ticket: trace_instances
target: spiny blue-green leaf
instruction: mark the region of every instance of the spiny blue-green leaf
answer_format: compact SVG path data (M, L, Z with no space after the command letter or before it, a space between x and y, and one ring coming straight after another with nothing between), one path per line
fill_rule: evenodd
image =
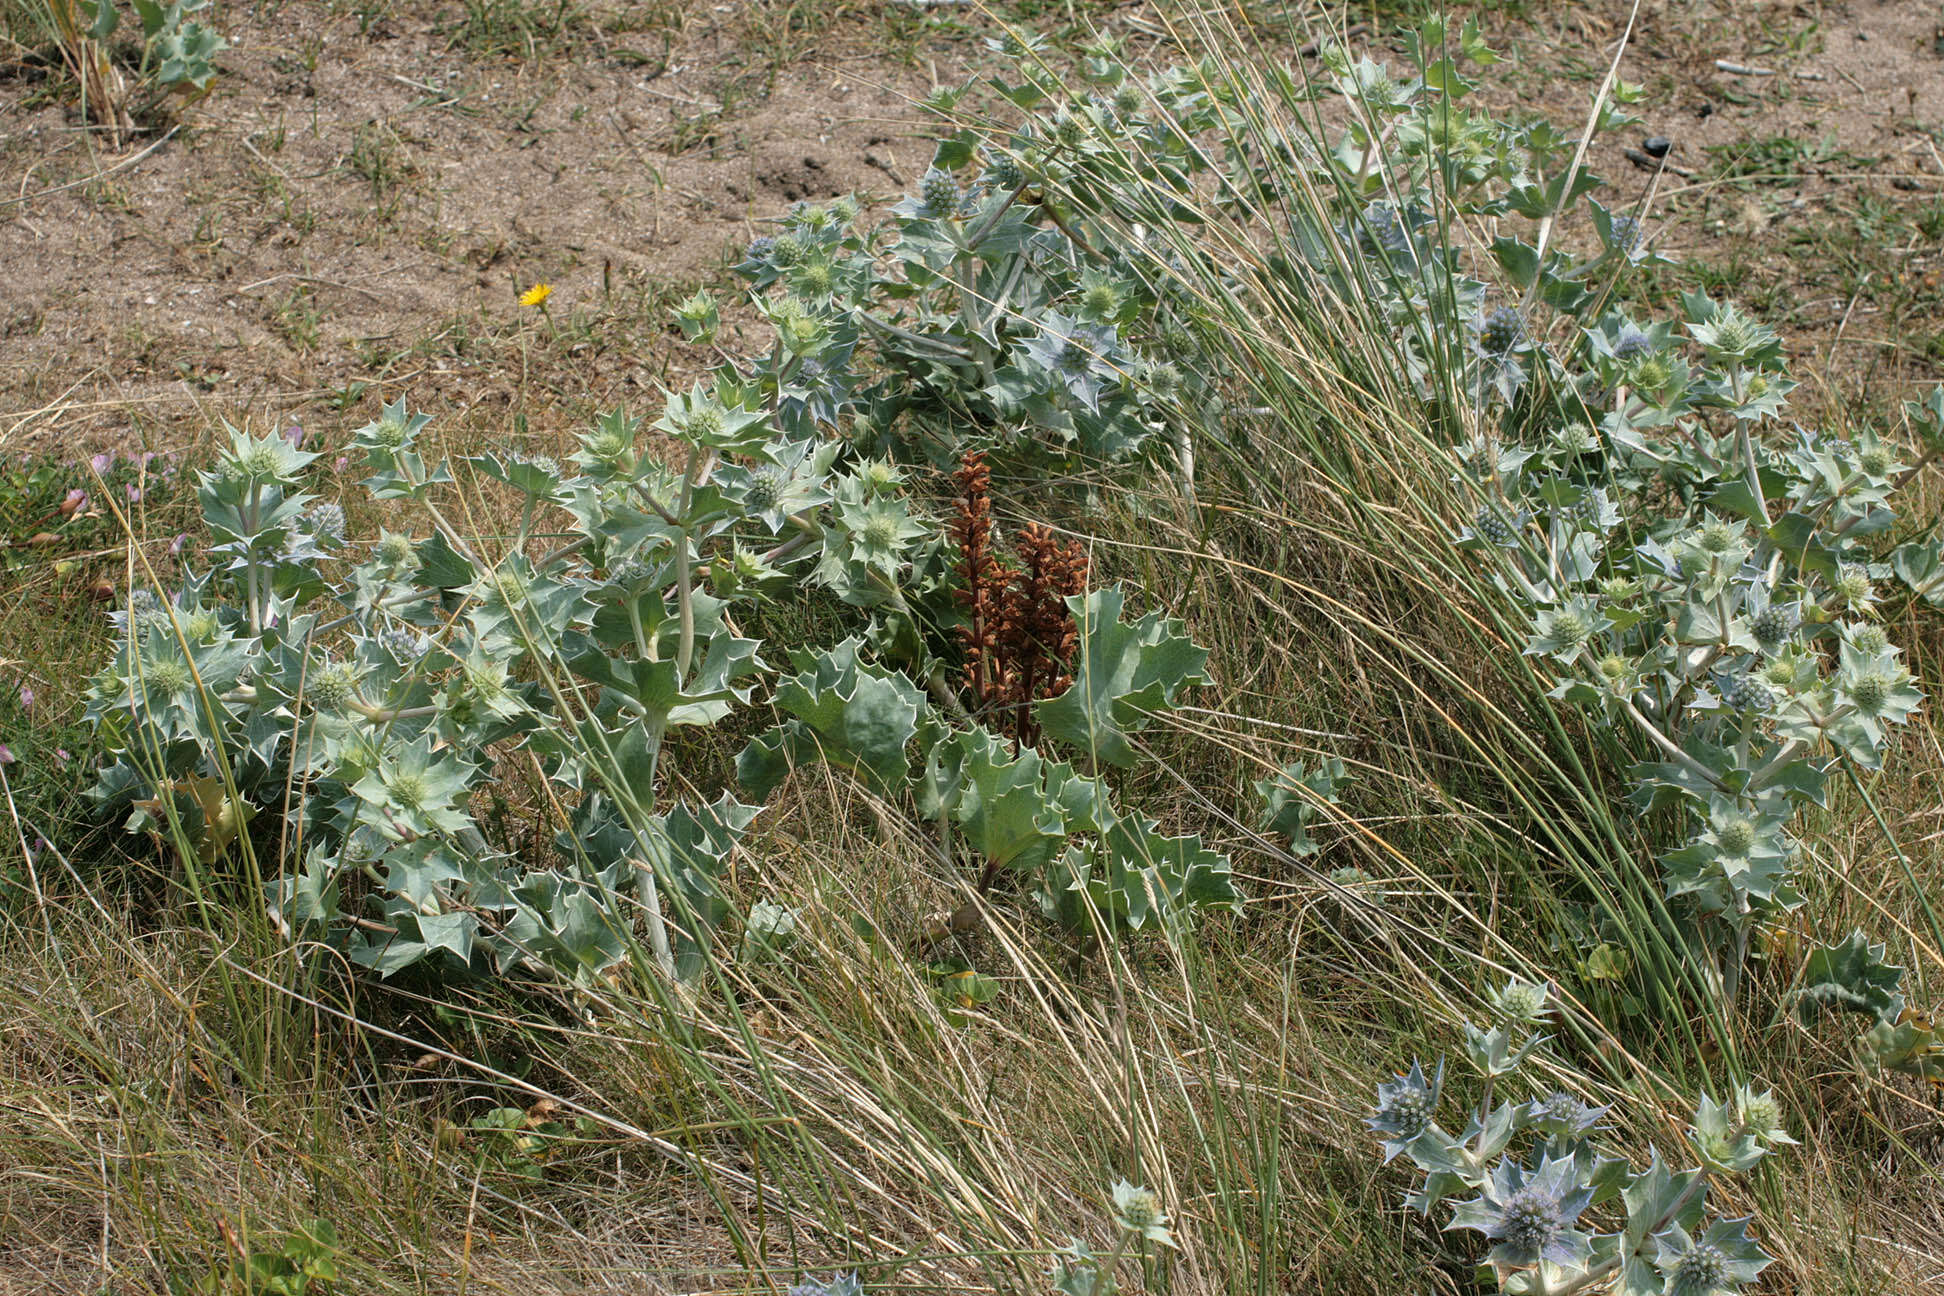
M1183 624L1154 610L1130 625L1121 620L1125 595L1119 586L1067 598L1079 634L1072 686L1058 697L1036 703L1035 714L1046 733L1111 764L1125 767L1134 763L1135 753L1127 735L1147 725L1150 716L1171 706L1182 689L1206 682L1201 670L1208 654L1185 635Z
M813 759L827 760L866 776L882 788L904 783L910 767L905 748L916 732L919 716L926 706L924 694L906 676L859 660L860 639L852 637L819 656L808 670L780 682L773 701L796 718L751 743L738 758L738 777L755 796L766 796L794 765Z
M1895 1016L1904 1002L1898 993L1904 968L1883 962L1885 946L1871 943L1859 928L1838 945L1820 948L1811 953L1804 968L1804 985L1800 992L1799 1015L1811 1024L1824 1009L1874 1014L1885 1021Z
M1326 757L1313 771L1305 760L1297 760L1268 778L1254 782L1253 788L1264 804L1259 823L1262 829L1288 836L1290 853L1301 856L1315 853L1320 847L1307 835L1307 827L1316 812L1316 801L1334 805L1338 799L1336 788L1347 779L1346 767L1340 759Z
M1031 873L1044 866L1066 841L1066 824L1057 804L1049 799L1045 780L1046 764L1032 748L1023 748L1017 757L1009 759L1001 741L984 729L957 732L942 746L957 748L963 755L957 763L957 792L950 800L950 812L973 852L997 865Z

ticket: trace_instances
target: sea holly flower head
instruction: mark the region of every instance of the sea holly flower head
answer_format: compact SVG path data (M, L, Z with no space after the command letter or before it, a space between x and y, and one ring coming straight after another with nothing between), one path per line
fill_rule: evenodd
M890 576L895 574L909 544L925 534L928 528L912 517L906 504L901 499L878 497L860 505L848 503L840 505L838 517L842 528L849 536L851 559Z
M1750 632L1764 649L1771 650L1789 642L1795 635L1800 625L1800 614L1794 609L1785 605L1771 603L1750 619Z
M1522 317L1516 308L1502 304L1481 317L1478 324L1478 341L1481 349L1489 355L1504 355L1513 351L1525 338L1525 325Z
M1158 1196L1149 1188L1136 1186L1125 1180L1114 1183L1111 1191L1115 1220L1120 1228L1149 1242L1170 1247L1175 1245L1169 1226L1169 1216L1163 1209Z
M1542 610L1536 618L1534 632L1525 649L1527 655L1546 655L1569 665L1578 658L1583 648L1615 624L1601 610L1597 603L1583 596L1576 595L1561 606Z
M1523 1119L1534 1128L1551 1137L1575 1139L1583 1137L1597 1126L1609 1108L1591 1106L1569 1093L1558 1091L1526 1105L1522 1113Z
M1478 506L1469 535L1489 545L1499 547L1515 547L1519 541L1519 534L1525 524L1527 515L1523 513L1511 514L1497 504L1488 503Z
M374 769L353 784L352 791L377 814L376 828L390 841L459 831L471 822L462 805L474 767L447 753L433 753L429 734L381 755Z
M1739 364L1756 360L1778 347L1780 340L1774 332L1730 303L1716 307L1712 318L1689 325L1689 331L1717 363Z
M1759 1162L1767 1150L1766 1143L1742 1125L1729 1105L1719 1103L1709 1096L1704 1096L1697 1105L1695 1117L1688 1132L1689 1142L1709 1170L1727 1174L1743 1174Z
M1023 354L1031 364L1058 380L1074 399L1090 411L1097 411L1104 388L1116 382L1122 374L1129 372L1128 357L1119 342L1116 330L1110 326L1083 323L1055 312L1047 312L1039 334L1023 344Z
M1389 1161L1403 1151L1408 1144L1433 1125L1443 1082L1443 1065L1441 1061L1433 1077L1427 1081L1420 1064L1414 1061L1410 1071L1378 1085L1378 1104L1375 1114L1364 1121L1369 1129L1383 1135L1384 1160Z
M1677 1223L1653 1237L1656 1247L1654 1264L1664 1278L1663 1296L1717 1296L1721 1293L1732 1293L1756 1279L1772 1261L1747 1234L1748 1218L1715 1221L1698 1241Z
M1664 857L1669 895L1696 894L1709 909L1731 908L1740 896L1792 905L1799 899L1786 885L1786 871L1797 847L1785 829L1792 812L1785 801L1775 800L1752 806L1730 797L1715 797L1709 805L1706 825L1688 843Z
M1494 1263L1521 1268L1545 1262L1567 1269L1581 1268L1591 1252L1591 1237L1574 1226L1593 1198L1593 1188L1579 1185L1580 1170L1574 1157L1546 1157L1530 1172L1509 1158L1498 1163L1480 1197L1459 1204L1447 1229L1474 1229L1497 1242L1488 1255Z
M863 1296L863 1287L855 1272L833 1276L827 1283L808 1277L787 1289L787 1296Z
M739 504L749 518L759 522L772 535L782 531L791 517L806 513L832 501L828 483L830 470L841 448L836 443L786 440L769 443L758 452L764 461L748 467L732 466L718 470L717 479L727 498Z
M1491 1001L1496 1015L1503 1022L1520 1025L1536 1025L1544 1022L1549 1015L1552 987L1549 982L1533 983L1514 978L1492 994Z
M925 214L936 217L947 217L956 214L962 195L961 187L956 177L947 171L934 167L926 172L920 181L919 192L920 204Z
M1756 1092L1751 1085L1738 1085L1735 1094L1735 1109L1738 1121L1744 1133L1751 1135L1766 1147L1778 1145L1793 1145L1797 1142L1787 1132L1783 1122L1780 1105L1772 1091Z
M273 432L257 438L234 427L228 427L230 444L221 456L215 474L204 474L205 483L219 478L247 482L291 485L307 465L317 458L315 454L299 450L282 436Z

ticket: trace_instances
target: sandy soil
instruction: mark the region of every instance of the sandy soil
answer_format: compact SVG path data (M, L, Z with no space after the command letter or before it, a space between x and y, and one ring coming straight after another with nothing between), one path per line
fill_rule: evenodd
M0 434L9 450L71 450L175 439L212 411L298 414L359 382L381 382L388 395L409 381L415 402L465 408L496 400L524 376L508 341L535 323L516 295L535 281L552 283L551 331L593 333L568 364L543 376L597 399L652 385L657 357L648 353L670 302L721 270L726 257L793 201L856 191L896 194L929 157L909 101L932 86L928 74L820 43L773 71L739 43L732 21L693 22L649 68L616 37L557 58L479 58L462 44L449 9L393 15L362 36L355 17L306 3L254 22L241 8L224 15L231 42L214 95L188 111L174 136L92 154L68 107L48 101L31 69L0 80L0 193L27 198L0 209L0 259L9 269L0 317Z
M232 42L213 96L185 112L175 135L97 151L35 66L0 62L0 451L63 452L183 444L223 416L339 422L404 389L425 408L546 428L646 391L686 359L665 341L667 305L722 270L728 254L792 201L855 191L892 196L919 173L929 152L912 101L980 56L975 20L912 35L909 5L868 4L806 34L762 4L697 5L673 14L635 3L577 26L557 53L493 53L452 0L413 0L361 29L358 13L305 0L259 15L238 5L221 18ZM1759 279L1771 260L1760 255L1866 188L1904 205L1935 204L1944 185L1944 74L1938 6L1899 0L1807 5L1760 0L1645 0L1622 73L1646 84L1645 121L1594 156L1623 206L1647 193L1650 177L1623 154L1650 133L1675 141L1649 223L1669 254L1738 259ZM1872 249L1870 274L1786 303L1798 348L1901 380L1936 363L1900 339L1940 304L1935 238ZM1627 21L1627 2L1544 6L1487 20L1514 64L1485 97L1576 121ZM1111 27L1156 31L1139 3L1090 13ZM556 286L546 321L518 308L517 292L538 280Z

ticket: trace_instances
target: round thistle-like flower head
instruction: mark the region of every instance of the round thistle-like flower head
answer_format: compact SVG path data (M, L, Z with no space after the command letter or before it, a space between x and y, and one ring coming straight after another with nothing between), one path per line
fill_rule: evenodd
M1516 543L1518 527L1497 507L1487 504L1481 505L1474 518L1473 529L1478 536L1491 544L1499 546L1509 546Z
M1887 673L1881 670L1872 670L1861 674L1850 681L1845 690L1849 700L1859 712L1867 716L1876 716L1884 710L1894 683Z
M402 663L413 661L423 654L428 642L413 628L403 625L392 625L380 632L378 639L381 646L397 660Z
M1524 324L1519 312L1513 307L1503 305L1493 309L1483 320L1480 333L1480 346L1489 354L1500 355L1510 352L1524 338Z
M381 447L394 450L402 448L409 440L409 429L407 424L399 415L387 413L377 422L373 434L374 439Z
M802 240L794 234L784 234L773 239L769 251L769 259L777 266L787 268L799 264L806 256L807 250Z
M1832 586L1835 593L1849 603L1861 603L1869 601L1872 595L1872 587L1867 570L1861 564L1844 564Z
M1524 982L1517 979L1510 981L1493 995L1493 1005L1498 1015L1506 1021L1534 1025L1547 1017L1550 992L1549 985Z
M1409 232L1395 208L1386 201L1370 205L1365 214L1370 238L1376 247L1391 254L1400 254L1408 249L1410 240Z
M1075 148L1084 142L1090 132L1089 124L1084 117L1076 113L1062 112L1054 123L1054 137L1062 147Z
M1113 315L1120 307L1120 295L1113 285L1104 281L1096 281L1087 285L1082 294L1080 303L1083 310L1094 316L1104 317Z
M1739 538L1738 527L1728 522L1717 519L1705 523L1700 529L1696 537L1697 547L1709 554L1719 556L1727 553L1735 548Z
M509 608L521 605L530 593L530 586L523 574L513 566L494 569L489 578L489 596L495 603Z
M1881 478L1887 475L1894 463L1894 457L1887 449L1879 445L1864 447L1859 453L1857 459L1858 468L1867 476Z
M1183 380L1180 369L1170 361L1147 361L1142 364L1139 380L1153 398L1163 401L1173 400L1180 395Z
M394 773L384 784L389 794L399 805L409 809L416 810L422 807L429 794L429 786L423 774L408 769Z
M1114 113L1123 118L1132 117L1141 111L1146 101L1136 85L1129 83L1118 88L1112 98L1111 103Z
M1433 1118L1432 1097L1426 1090L1418 1088L1405 1088L1394 1094L1379 1110L1380 1115L1395 1125L1400 1135L1408 1139L1428 1126Z
M1625 327L1614 344L1613 351L1614 357L1623 363L1632 361L1648 355L1653 351L1653 344L1647 334L1635 328Z
M1725 355L1736 356L1743 355L1754 347L1759 339L1759 333L1754 321L1738 312L1730 310L1718 318L1713 349Z
M612 462L619 460L632 449L631 439L624 430L616 426L602 424L584 436L584 444L589 454L601 460Z
M1124 1180L1113 1185L1112 1196L1116 1223L1125 1231L1138 1235L1141 1239L1169 1246L1174 1245L1169 1228L1169 1217L1162 1207L1159 1197L1151 1189L1136 1186Z
M469 662L464 667L465 688L479 699L490 703L505 697L507 690L497 672L488 665Z
M783 317L778 323L787 347L794 352L806 352L816 349L825 340L826 330L823 320L805 313L792 313Z
M346 521L344 512L341 506L333 502L326 501L313 506L305 515L306 524L313 536L325 540L334 545L341 544L344 538Z
M1145 1188L1139 1188L1125 1196L1118 1212L1126 1227L1139 1231L1162 1221L1165 1215L1157 1195Z
M1745 1087L1738 1097L1738 1116L1744 1130L1765 1141L1778 1141L1793 1142L1786 1135L1780 1105L1771 1091L1757 1093Z
M221 625L215 613L210 611L199 611L186 618L182 626L185 637L193 641L202 642L214 637Z
M1659 393L1672 381L1674 375L1671 366L1658 355L1649 355L1632 366L1628 376L1633 386L1647 393Z
M1544 1261L1561 1266L1582 1264L1590 1251L1590 1237L1573 1226L1592 1200L1593 1189L1579 1185L1583 1175L1572 1156L1557 1158L1546 1156L1535 1170L1528 1172L1509 1159L1498 1164L1479 1198L1459 1204L1450 1227L1476 1229L1499 1242L1488 1254L1494 1264L1528 1266Z
M653 570L634 557L619 559L609 567L607 577L609 583L626 588L632 588L648 580L653 574Z
M857 476L869 494L875 496L895 488L903 482L903 476L892 461L882 458L874 458L864 462L857 470Z
M745 490L744 498L746 507L752 512L763 512L776 507L783 495L785 483L784 475L780 469L773 465L766 465L753 472Z
M1602 598L1612 602L1626 602L1638 596L1642 589L1637 581L1622 577L1607 577L1601 579L1597 588Z
M278 476L283 468L283 459L273 447L265 444L252 447L237 460L238 467L247 476L254 478L266 478Z
M1667 1279L1667 1291L1675 1296L1712 1296L1721 1289L1727 1270L1727 1257L1720 1247L1705 1243L1696 1246L1674 1261Z
M400 568L412 563L415 558L415 549L409 537L402 535L388 534L383 536L374 548L373 555L380 563L392 568Z
M684 424L684 429L688 435L705 442L721 435L724 427L723 410L712 404L702 404L691 410Z
M871 516L866 522L862 532L863 540L874 549L887 549L895 547L899 541L900 530L896 519L888 515L879 514Z
M811 296L825 296L833 291L835 284L835 271L826 259L808 259L798 267L794 281L795 290Z
M1593 487L1579 500L1574 502L1567 511L1569 515L1584 526L1597 529L1607 508L1607 497L1603 488Z
M1727 855L1737 857L1746 855L1758 841L1758 831L1755 824L1747 818L1738 816L1727 821L1716 832L1717 841L1722 852Z
M1435 1118L1442 1081L1442 1065L1428 1081L1420 1064L1415 1062L1409 1072L1397 1075L1392 1081L1379 1084L1376 1111L1364 1121L1371 1130L1384 1136L1384 1155L1386 1162L1402 1152L1411 1141L1430 1127Z
M1592 627L1583 615L1571 608L1562 608L1554 617L1551 623L1551 634L1564 645L1576 645L1584 643L1592 634Z
M938 216L950 215L956 211L961 197L961 189L958 181L952 173L938 168L932 168L925 173L920 182L919 195L922 204L928 212Z
M994 188L1009 191L1020 187L1024 177L1017 160L1008 154L996 154L989 160L985 174Z
M1643 232L1638 220L1632 216L1621 215L1613 218L1609 227L1613 247L1624 255L1632 253L1640 244Z
M1506 1201L1503 1210L1505 1242L1516 1251L1537 1257L1563 1226L1557 1201L1543 1189L1527 1188L1519 1191Z
M342 711L355 696L360 673L350 662L329 663L306 680L305 693L314 708L320 712L333 713Z
M1793 687L1797 677L1797 664L1788 660L1775 660L1766 665L1761 672L1762 681L1773 688L1784 688Z
M149 693L157 695L171 695L188 691L194 683L193 676L187 664L176 657L168 656L144 660L142 664L141 677Z
M1596 1126L1607 1109L1590 1106L1570 1093L1558 1091L1528 1105L1526 1113L1527 1119L1542 1132L1552 1135L1581 1136Z
M777 240L771 236L759 236L750 241L745 247L745 259L754 262L758 262L770 259L773 254Z
M1751 632L1758 643L1768 648L1774 648L1789 641L1794 635L1799 625L1799 617L1790 609L1781 605L1771 604L1756 615L1751 622Z
M1747 672L1738 672L1719 677L1720 697L1729 708L1742 711L1765 711L1774 703L1773 694L1759 678Z
M1631 663L1623 656L1616 654L1607 654L1597 664L1597 669L1604 680L1616 684L1624 681L1630 673Z
M1888 651L1891 646L1888 633L1882 625L1864 624L1853 629L1848 638L1857 650L1867 655L1878 655Z

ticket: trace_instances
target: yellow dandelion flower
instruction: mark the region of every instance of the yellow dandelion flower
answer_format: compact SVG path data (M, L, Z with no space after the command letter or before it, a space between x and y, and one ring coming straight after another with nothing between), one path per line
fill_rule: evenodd
M522 306L531 307L542 307L551 295L553 290L550 284L542 282L535 284L520 296L519 301Z

